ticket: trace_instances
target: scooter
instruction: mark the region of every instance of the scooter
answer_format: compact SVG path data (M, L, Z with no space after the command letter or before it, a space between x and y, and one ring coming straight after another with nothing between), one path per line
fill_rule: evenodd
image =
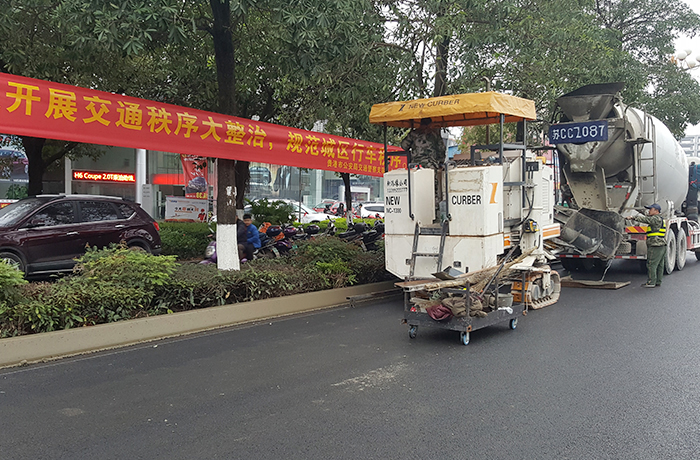
M369 226L363 222L358 222L353 225L348 231L340 233L337 236L341 239L347 242L355 242L362 239L362 236L364 232L368 231Z
M374 228L363 222L355 223L349 231L338 234L338 237L346 241L359 245L366 251L374 251L379 248L378 244L384 235L384 223L380 221L375 221Z
M211 240L206 247L204 252L205 258L199 264L207 265L210 264L217 264L216 245L216 239L214 230L209 225L209 228L212 233L208 236Z
M362 242L363 248L367 251L375 251L379 249L378 242L384 238L384 230L385 228L384 223L379 220L375 222L374 227L370 230L363 232L362 238Z
M261 233L261 248L257 249L255 255L262 257L279 257L287 254L292 249L294 245L292 241L297 233L297 228L290 226L283 227L278 225L272 225L267 227L265 233Z
M275 257L279 257L279 253L274 247L276 242L265 234L265 233L260 232L261 243L261 247L254 250L253 255L253 259L268 256ZM208 236L212 239L207 246L204 253L205 257L199 264L205 265L217 263L217 255L216 248L217 246L215 232L210 228L213 233ZM246 262L248 259L244 259L240 262Z

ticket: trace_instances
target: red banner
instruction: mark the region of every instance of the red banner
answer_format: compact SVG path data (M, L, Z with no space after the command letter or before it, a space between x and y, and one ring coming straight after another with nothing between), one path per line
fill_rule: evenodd
M181 155L181 162L183 167L185 184L185 198L208 199L207 167L207 158L194 155Z
M384 145L288 127L141 99L40 80L0 73L0 133L65 140L104 145L146 149L192 155L285 165L382 177L384 170ZM401 150L393 147L389 150Z

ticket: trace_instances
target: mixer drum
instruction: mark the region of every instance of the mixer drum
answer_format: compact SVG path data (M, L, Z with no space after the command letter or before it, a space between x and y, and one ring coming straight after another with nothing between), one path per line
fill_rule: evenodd
M578 144L558 144L557 149L568 159L565 171L574 197L580 205L603 210L616 208L622 203L606 202L605 188L615 182L635 181L640 189L636 192L642 197L640 205L648 205L658 201L663 211L667 210L667 201L672 201L679 210L687 194L688 162L683 149L665 125L658 119L634 108L628 107L621 103L618 93L622 88L622 84L590 85L558 98L557 103L569 121L580 122L604 119L608 120L608 140ZM641 155L640 168L634 168L635 150L641 145ZM628 202L626 206L631 207L636 203ZM631 177L636 173L639 177ZM650 161L655 157L655 162Z

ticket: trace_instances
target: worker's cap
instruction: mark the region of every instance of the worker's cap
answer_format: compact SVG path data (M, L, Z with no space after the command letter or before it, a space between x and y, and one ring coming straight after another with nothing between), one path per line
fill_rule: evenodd
M643 206L647 209L655 209L660 212L661 212L661 208L659 204L654 203L654 204L646 206Z

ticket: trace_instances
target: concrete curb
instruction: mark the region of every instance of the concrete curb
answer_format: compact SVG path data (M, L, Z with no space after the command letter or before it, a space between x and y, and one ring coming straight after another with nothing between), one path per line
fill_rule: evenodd
M72 355L125 346L147 341L188 334L234 325L345 305L355 305L357 300L372 299L387 295L400 295L401 291L394 287L395 280L379 283L328 290L202 309L86 327L10 338L0 339L0 367L4 367L59 358Z

